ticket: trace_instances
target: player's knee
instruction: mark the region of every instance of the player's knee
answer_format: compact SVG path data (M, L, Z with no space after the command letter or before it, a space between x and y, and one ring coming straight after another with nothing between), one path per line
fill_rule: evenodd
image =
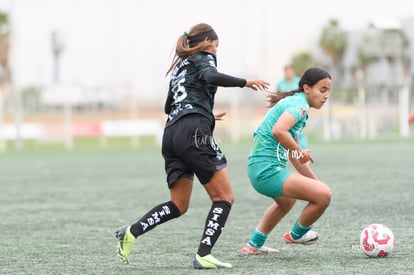
M173 201L176 206L180 212L181 215L185 214L189 208L189 202L179 201Z
M182 215L184 215L187 211L189 207L187 206L188 207L179 208L181 216Z
M234 196L231 190L222 190L218 188L213 189L209 188L211 189L207 189L207 191L212 202L213 201L226 201L230 203L231 204L233 204L235 199L234 200Z
M229 194L222 194L222 195L217 197L214 199L211 200L213 201L225 201L231 204L233 204L235 199L234 198L233 194L231 193Z
M321 202L322 202L323 207L326 208L330 205L332 194L332 190L329 188L327 188L324 192L322 198Z
M235 200L234 196L232 194L227 201L231 204L233 204Z
M289 202L279 203L278 206L279 210L284 214L287 214L293 207L296 201L297 200L292 199L292 200L287 201Z

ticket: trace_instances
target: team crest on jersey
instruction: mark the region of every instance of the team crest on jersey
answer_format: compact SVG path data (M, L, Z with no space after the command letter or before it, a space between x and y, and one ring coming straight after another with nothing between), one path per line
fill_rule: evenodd
M305 108L306 107L301 107L301 109L300 107L298 111L300 115L302 117L304 117L305 116L307 112Z

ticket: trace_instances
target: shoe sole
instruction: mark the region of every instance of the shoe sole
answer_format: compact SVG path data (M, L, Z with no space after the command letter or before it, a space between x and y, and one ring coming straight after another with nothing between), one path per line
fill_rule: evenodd
M121 247L118 246L117 248L117 252L121 262L124 264L129 264L129 260L125 256Z
M196 269L230 269L233 267L231 266L229 267L213 263L205 260L205 262L209 264L209 266L203 266L195 257L193 260L193 268Z
M242 255L247 255L245 256L252 255L260 255L264 254L273 255L277 255L281 252L278 251L276 252L260 251L261 250L253 252L249 251L241 251Z
M286 243L289 244L297 244L306 245L310 245L315 243L319 240L318 239L317 237L316 239L310 240L306 242L293 242L285 240Z
M254 252L246 251L248 252L242 251L242 253L241 251L242 255L246 255L246 256L251 255L255 255L268 254L266 253L258 252Z
M196 269L200 269L198 270L205 269L219 269L220 267L214 264L211 264L215 266L210 267L205 267L202 265L196 260L194 260L193 263L193 268ZM220 268L224 268L226 267L222 267Z
M117 249L117 253L119 257L121 262L124 264L129 264L129 259L124 254L124 252L122 248L122 242L124 237L126 233L126 229L123 229L129 227L127 226L122 226L115 231L115 236L118 241Z

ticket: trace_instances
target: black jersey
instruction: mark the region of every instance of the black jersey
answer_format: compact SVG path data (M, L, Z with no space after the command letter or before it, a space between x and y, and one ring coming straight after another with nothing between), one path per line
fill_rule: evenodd
M165 106L165 112L168 116L166 127L170 126L182 117L189 114L194 113L200 114L208 118L210 122L214 122L213 108L214 106L214 99L218 86L238 86L243 87L246 82L244 79L236 78L218 73L216 68L217 64L216 57L210 53L204 52L199 52L181 61L174 69L169 86L168 96ZM211 80L208 82L204 76L209 75ZM213 72L217 77L211 77L211 72Z

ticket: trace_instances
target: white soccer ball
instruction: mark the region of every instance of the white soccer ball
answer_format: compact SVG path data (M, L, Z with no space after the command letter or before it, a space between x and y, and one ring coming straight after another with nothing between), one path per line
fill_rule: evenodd
M369 257L386 257L390 255L394 247L395 240L393 232L385 225L381 224L372 224L365 227L362 231L360 235L360 246L363 253Z

